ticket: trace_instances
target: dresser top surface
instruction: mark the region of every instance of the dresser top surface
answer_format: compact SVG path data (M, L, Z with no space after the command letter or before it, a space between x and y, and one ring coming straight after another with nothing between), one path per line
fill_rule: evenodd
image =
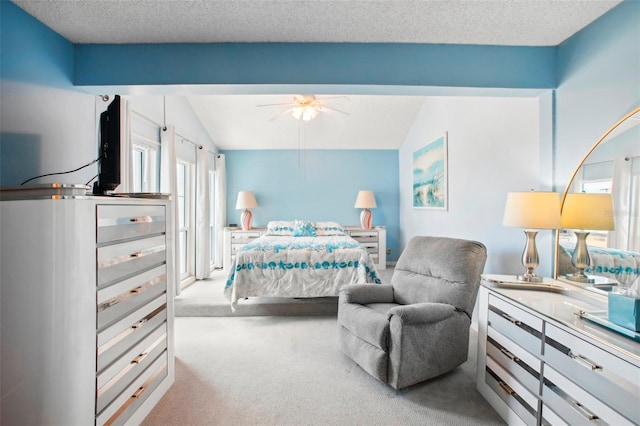
M483 275L481 282L482 286L517 303L542 316L552 323L557 323L594 340L602 345L626 355L627 359L635 364L640 366L640 343L631 338L610 330L603 326L581 317L579 312L601 312L607 310L607 298L567 283L546 278L542 284L552 286L552 290L544 290L520 289L512 286L500 287L501 282L509 283L517 281L514 276L491 275Z

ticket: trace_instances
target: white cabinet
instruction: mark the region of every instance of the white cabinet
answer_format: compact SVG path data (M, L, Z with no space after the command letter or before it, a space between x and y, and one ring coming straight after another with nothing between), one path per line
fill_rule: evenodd
M594 311L606 309L606 298L589 295L585 290L568 288L554 292L500 288L490 283L502 280L493 279L483 281L479 292L477 388L503 418L510 424L640 424L640 343L576 316L579 310Z
M374 227L370 229L364 229L360 227L352 226L347 226L345 229L347 234L362 244L367 250L371 256L374 264L375 264L377 269L386 269L386 228L382 227Z
M223 247L223 268L225 271L229 271L235 257L235 255L243 246L261 236L266 232L266 228L253 228L250 230L244 230L237 228L225 228L223 238L224 242Z
M0 201L1 248L2 400L2 424L139 424L174 381L173 346L173 255L169 201L161 199L142 199L74 196L69 198L8 200Z

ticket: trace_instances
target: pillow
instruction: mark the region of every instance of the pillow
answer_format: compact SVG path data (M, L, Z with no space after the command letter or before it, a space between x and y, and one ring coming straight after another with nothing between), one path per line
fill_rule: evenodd
M293 235L295 237L299 237L303 236L314 237L316 236L316 227L313 222L307 221L296 220L294 224L294 228Z
M270 221L267 225L267 230L265 235L288 236L294 236L294 221Z
M346 235L346 233L343 226L336 222L315 222L316 232L316 236L342 236Z

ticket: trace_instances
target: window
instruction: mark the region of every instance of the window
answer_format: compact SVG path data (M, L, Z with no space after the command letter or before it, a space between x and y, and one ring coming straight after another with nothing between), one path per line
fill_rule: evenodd
M178 269L180 274L180 279L183 281L193 276L194 253L193 220L193 174L193 164L185 161L179 160L177 164L177 189L178 195L177 199L178 209L178 229L179 235L178 239L179 261Z
M132 166L131 187L133 192L159 192L160 184L160 163L159 159L160 149L160 127L146 118L132 110L131 113L131 162Z
M210 268L213 269L215 264L215 173L213 170L209 170L209 233L210 255L209 264L210 262Z

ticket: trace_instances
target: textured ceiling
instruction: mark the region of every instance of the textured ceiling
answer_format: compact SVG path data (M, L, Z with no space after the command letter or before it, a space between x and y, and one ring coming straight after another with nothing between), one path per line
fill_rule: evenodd
M622 1L618 0L475 0L351 0L89 0L13 0L16 4L73 43L144 43L189 42L379 42L547 46L559 44Z

